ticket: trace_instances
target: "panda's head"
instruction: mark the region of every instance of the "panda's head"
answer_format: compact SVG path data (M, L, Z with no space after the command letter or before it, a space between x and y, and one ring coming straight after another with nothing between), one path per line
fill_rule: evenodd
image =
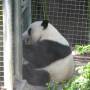
M23 38L23 40L25 40L29 41L30 40L34 43L40 40L40 38L41 38L44 31L47 30L49 23L49 21L48 20L45 20L41 21L37 21L31 24L28 29L24 32L22 36Z
M59 32L52 24L50 24L48 20L45 20L41 21L36 21L29 26L28 28L22 35L23 40L28 43L29 41L29 45L31 43L35 43L42 40L49 40L64 44L64 45L68 45L68 42L67 41Z

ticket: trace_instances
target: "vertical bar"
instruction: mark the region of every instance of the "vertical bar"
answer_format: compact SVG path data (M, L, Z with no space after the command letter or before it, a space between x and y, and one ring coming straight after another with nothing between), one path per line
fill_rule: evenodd
M86 1L88 4L87 3L88 7L87 5L88 9L87 7L87 12L88 16L87 14L88 18L88 30L89 34L88 32L89 42L90 45L90 0L86 0Z
M29 18L28 25L30 25L32 21L32 17L31 8L31 1L33 0L28 0L28 4L29 12Z
M14 13L15 11L14 16L15 14L14 19L14 27L15 35L14 40L15 38L15 72L16 78L20 80L21 78L22 80L22 42L21 37L22 33L21 28L21 21L22 23L21 16L21 5L19 4L21 4L20 0L14 0L14 6L15 4L14 9Z
M1 16L0 20L1 24L0 22L0 87L3 86L4 86L4 67L3 54L3 17L2 19L3 15L3 4L2 0L0 2L0 18Z
M4 80L5 88L8 90L13 90L13 65L12 67L13 63L12 65L13 59L13 55L12 51L13 53L12 44L13 46L12 41L12 5L11 1L13 0L3 0L3 11L4 9L3 14L3 32L4 46Z
M23 22L22 23L22 29L23 31L27 30L28 27L31 23L31 0L21 0L22 2L22 10L21 14L22 18L21 18Z

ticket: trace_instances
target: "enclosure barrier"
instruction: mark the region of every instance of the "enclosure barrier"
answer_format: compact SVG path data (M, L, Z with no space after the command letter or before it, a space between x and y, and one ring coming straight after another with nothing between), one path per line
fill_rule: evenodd
M3 86L4 86L4 73L3 68L4 70L3 62L4 64L3 59L3 11L2 6L3 8L3 3L2 2L4 1L0 0L0 87Z
M12 47L13 49L12 35L12 0L3 0L3 40L4 46L3 44L4 50L3 49L4 53L3 58L4 56L3 60L4 58L4 86L6 89L7 90L13 90L13 65L12 67L13 63L13 51Z

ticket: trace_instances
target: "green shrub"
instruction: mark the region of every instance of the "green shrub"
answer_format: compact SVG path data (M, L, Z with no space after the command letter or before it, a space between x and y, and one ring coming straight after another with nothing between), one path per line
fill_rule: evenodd
M90 53L90 45L76 45L74 50L80 54L83 54Z
M64 86L64 90L90 90L90 63L86 64L88 65L82 66L77 68L77 70L79 74L80 75L77 75L67 82Z
M58 82L55 82L54 80L53 85L50 84L52 83L49 83L47 84L48 90L58 90Z

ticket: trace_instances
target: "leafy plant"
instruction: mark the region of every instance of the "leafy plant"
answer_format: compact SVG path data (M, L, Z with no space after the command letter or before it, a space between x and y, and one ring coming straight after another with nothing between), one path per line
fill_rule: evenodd
M59 86L58 82L54 81L52 86L51 83L48 83L47 86L48 90L58 90L58 84Z
M88 53L90 53L90 45L76 45L75 47L75 51L79 53L80 55Z
M64 85L64 90L90 90L90 63L86 64L88 65L82 66L77 68L77 70L79 74L80 75L78 75L74 77L70 80Z

